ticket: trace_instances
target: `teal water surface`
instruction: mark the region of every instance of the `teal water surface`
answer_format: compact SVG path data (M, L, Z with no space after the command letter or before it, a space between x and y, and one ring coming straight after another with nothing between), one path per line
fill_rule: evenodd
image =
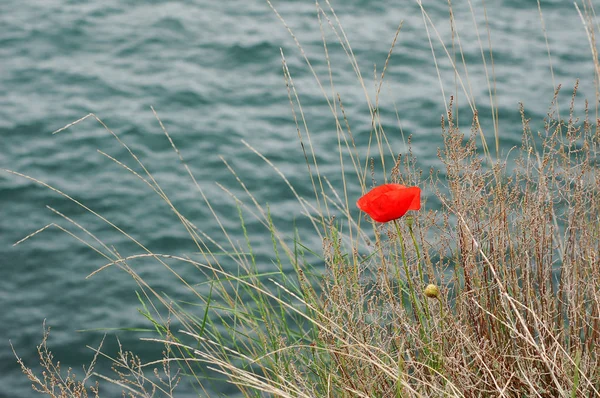
M217 180L242 198L243 191L222 162L220 155L233 166L260 203L269 203L275 223L284 229L303 217L292 193L274 171L241 143L243 139L273 161L303 196L310 197L312 190L291 112L281 66L281 48L300 93L321 171L339 188L340 172L335 126L326 102L289 34L265 1L229 0L134 1L10 0L0 3L0 167L27 174L65 192L113 222L155 252L177 254L193 253L194 244L165 204L145 184L96 150L100 150L134 166L123 147L92 118L53 137L51 132L93 111L140 156L178 208L203 231L221 241L221 230L171 148L149 106L154 107L226 228L236 240L242 240L235 203L215 184ZM127 256L136 250L126 238L85 210L37 183L2 171L0 183L0 397L34 397L12 354L9 340L25 362L35 366L44 318L52 330L49 345L64 368L79 369L93 357L86 345L97 345L104 335L102 331L77 332L84 329L149 327L138 311L134 280L117 269L109 269L89 279L84 277L105 263L99 255L54 227L14 248L12 244L48 223L68 224L46 206L69 216ZM350 0L332 3L350 41L370 93L374 93L373 65L382 68L398 25L404 21L389 68L380 107L386 130L395 152L404 151L394 104L405 136L413 135L413 149L423 170L438 169L437 148L441 145L440 119L457 83L434 31L429 27L441 71L445 97L441 90L421 10L416 1ZM537 1L505 0L486 2L494 57L501 151L505 155L520 142L521 129L518 102L524 102L534 130L541 127L556 85L563 84L567 95L579 78L581 96L594 101L593 65L584 28L571 1L541 1L554 74L553 82ZM334 34L324 21L336 86L342 97L355 139L364 149L369 137L370 116L361 87ZM467 1L455 1L454 11L463 51L469 66L469 88L477 102L481 120L492 137L488 90L477 35ZM314 1L273 2L298 38L324 84L328 74ZM139 262L139 274L160 290L177 295L178 285L158 264ZM447 2L423 2L443 41L452 48ZM117 333L125 346L150 358L161 350L139 341L140 333ZM254 239L260 269L269 270L270 235ZM483 47L489 46L481 4L474 5ZM321 245L309 228L298 222L304 242L318 250ZM235 396L235 389L221 383L208 392L212 395ZM190 397L199 395L184 380L176 396ZM114 352L116 343L112 333L106 339L105 351ZM360 195L358 184L349 186L352 202ZM258 223L248 220L248 229L256 230Z

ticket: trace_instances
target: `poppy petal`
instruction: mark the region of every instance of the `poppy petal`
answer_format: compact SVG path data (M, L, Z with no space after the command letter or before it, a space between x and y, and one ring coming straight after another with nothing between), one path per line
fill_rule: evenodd
M387 222L404 216L408 210L420 210L420 195L421 191L419 187L409 187L399 184L385 184L374 188L357 201L357 205L360 209L368 214L377 222Z

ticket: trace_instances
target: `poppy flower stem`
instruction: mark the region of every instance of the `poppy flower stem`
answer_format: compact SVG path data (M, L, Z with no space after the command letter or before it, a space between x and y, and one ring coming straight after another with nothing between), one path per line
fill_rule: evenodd
M416 291L414 287L408 265L405 249L404 240L399 224L397 220L393 220L394 226L395 226L400 245L401 255L402 262L409 291L413 309L415 316L422 326L423 324L422 315L416 295ZM427 312L426 317L429 318L428 311L427 307L425 305L425 311Z

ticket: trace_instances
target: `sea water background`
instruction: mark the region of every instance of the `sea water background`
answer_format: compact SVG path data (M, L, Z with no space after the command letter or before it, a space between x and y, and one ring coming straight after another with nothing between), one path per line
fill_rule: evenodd
M320 167L335 185L340 181L336 134L329 109L289 34L264 1L238 0L135 1L9 0L0 3L0 167L25 173L60 189L109 219L156 252L179 254L194 252L192 243L165 204L144 184L98 152L97 148L132 165L123 147L92 119L52 137L51 132L93 111L141 157L181 211L204 231L222 241L218 226L177 159L151 111L153 105L233 238L241 239L235 205L214 182L219 181L241 196L242 192L218 155L230 162L260 202L269 204L276 223L283 229L302 218L300 207L276 173L240 142L245 140L273 161L304 196L310 196L311 187L292 118L281 68L281 47L301 94ZM112 268L86 281L85 276L104 263L102 258L64 233L53 228L15 248L11 244L50 222L68 225L45 207L50 206L78 221L124 254L135 252L125 237L56 193L29 180L2 171L0 181L0 397L29 397L35 395L16 364L9 341L26 363L35 366L44 318L52 328L50 347L63 366L79 369L92 355L86 344L97 345L104 332L76 332L83 329L149 327L137 310L134 281L121 271ZM445 107L421 12L416 1L350 0L333 2L372 94L374 63L382 67L398 23L405 21L387 73L381 108L387 133L396 152L404 151L394 110L395 101L404 135L413 135L414 151L423 170L439 167L436 152L441 143L439 121ZM486 1L494 55L503 155L520 142L521 129L518 102L523 101L534 127L540 129L554 90L542 26L536 1ZM587 36L571 1L541 1L557 84L565 85L564 102L578 77L581 81L581 95L594 101L593 70ZM368 140L370 118L360 86L330 28L325 27L334 66L333 74L359 145ZM469 70L469 79L485 127L491 125L489 101L479 45L467 1L455 1L454 11ZM314 1L275 1L276 6L296 34L321 78L328 77ZM138 271L159 289L175 294L178 286L157 263L137 263ZM447 1L424 2L445 43L450 44ZM270 238L249 221L261 270L269 269ZM152 356L158 350L138 341L139 333L116 333L127 348ZM436 45L448 100L455 83L440 45ZM478 3L474 5L482 40L487 48L484 15ZM210 395L233 395L233 389L217 385ZM195 396L194 390L184 382L177 396ZM319 248L309 229L302 229L303 240ZM115 338L109 333L106 349L115 351ZM351 202L360 194L358 187L350 184Z

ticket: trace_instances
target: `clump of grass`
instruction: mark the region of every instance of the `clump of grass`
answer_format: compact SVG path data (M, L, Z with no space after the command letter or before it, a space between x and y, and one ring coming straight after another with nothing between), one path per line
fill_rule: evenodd
M41 366L43 370L40 377L17 355L13 347L13 352L22 371L32 383L32 390L56 398L84 398L100 396L99 379L121 387L123 391L123 396L133 397L142 396L146 397L163 396L172 396L175 389L181 379L179 369L171 369L171 346L166 343L162 361L155 362L151 368L132 352L126 351L118 340L118 351L115 357L111 357L102 352L104 338L97 348L88 347L95 352L92 362L87 367L83 367L84 375L80 379L72 368L63 371L60 362L56 360L48 347L48 340L51 329L44 324L42 341L37 348ZM96 373L95 368L100 356L110 361L114 375L111 377ZM97 378L92 384L91 378Z
M88 382L92 375L97 358L96 355L87 370L84 369L85 373L83 378L79 380L75 372L70 367L65 373L61 369L60 362L55 360L53 355L47 346L47 341L49 336L50 328L44 325L44 331L42 341L37 348L41 366L45 369L39 378L33 370L27 366L23 361L16 353L13 347L13 352L21 369L31 382L34 391L58 398L66 398L75 397L80 398L95 397L99 397L99 389L98 382L89 386Z
M473 122L466 133L456 124L456 105L451 98L440 124L444 143L438 154L443 170L424 176L411 152L400 156L390 151L379 113L379 95L386 68L378 76L376 99L367 98L372 120L372 140L365 157L359 155L340 95L328 95L319 81L336 122L343 185L337 189L320 173L294 82L283 56L284 78L315 195L312 199L301 198L277 168L257 150L245 144L283 177L323 243L321 249L304 246L298 230L289 235L275 226L268 207L261 205L238 177L247 199L239 198L222 186L238 206L240 225L246 241L242 246L232 239L215 213L215 220L223 229L225 239L219 240L206 235L180 213L139 158L95 115L86 116L96 120L127 149L139 173L123 161L110 158L142 180L167 203L195 243L202 260L175 254L154 253L106 219L54 187L54 191L88 210L139 246L141 253L125 257L101 242L83 226L57 212L70 223L70 228L59 227L100 253L107 262L95 272L118 266L138 283L144 315L156 329L157 336L146 341L167 346L163 360L144 364L127 353L111 359L118 368L116 380L89 371L82 383L69 376L63 382L43 339L40 362L48 379L41 380L20 360L21 367L39 391L58 397L72 385L86 392L84 384L92 374L121 386L131 396L172 395L180 377L202 389L208 379L234 384L244 396L314 397L513 396L600 396L600 175L598 171L600 122L588 115L595 109L576 107L578 84L573 88L567 120L559 117L558 99L565 94L557 87L541 132L533 131L525 109L522 105L523 142L505 159L494 159L484 134L474 100L467 95ZM425 208L412 216L381 225L356 216L349 183L368 190L371 179L426 187L430 201L441 202L441 209ZM178 279L189 294L188 300L174 300L158 291L136 273L136 261L155 260ZM261 272L246 224L248 215L259 221L272 241L272 267ZM327 9L316 4L321 27L332 29L350 58L363 89L366 85L334 11L326 0ZM160 124L203 200L213 209L164 126ZM589 1L581 13L592 47L596 49ZM208 287L195 285L179 271L184 264L206 279ZM145 377L144 368L160 365L167 376ZM357 181L348 181L347 167L353 170ZM430 27L430 19L423 8L423 18ZM377 171L370 151L377 153ZM495 121L494 141L500 141ZM325 55L331 69L325 38Z

